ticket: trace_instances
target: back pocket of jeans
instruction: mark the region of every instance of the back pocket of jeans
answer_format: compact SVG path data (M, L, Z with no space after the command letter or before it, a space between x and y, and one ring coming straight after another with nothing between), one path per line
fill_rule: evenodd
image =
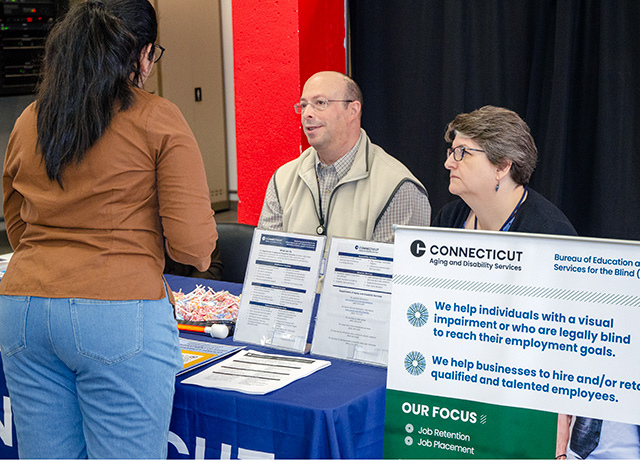
M115 364L131 357L140 352L142 348L143 328L143 301L107 301L84 299L71 299L71 313L77 350L79 354L108 364Z
M5 355L10 356L26 348L26 340L25 336L27 315L30 298L25 296L11 296L5 295L0 297L0 347Z

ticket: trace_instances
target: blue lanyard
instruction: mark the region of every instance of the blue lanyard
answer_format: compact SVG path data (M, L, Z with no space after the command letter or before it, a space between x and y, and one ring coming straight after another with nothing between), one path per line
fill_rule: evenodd
M515 215L519 209L527 193L527 186L524 186L524 190L522 195L519 201L516 206L511 213L502 226L499 231L509 231L512 225L515 218ZM477 229L477 215L474 222L474 229ZM462 227L464 229L464 222Z

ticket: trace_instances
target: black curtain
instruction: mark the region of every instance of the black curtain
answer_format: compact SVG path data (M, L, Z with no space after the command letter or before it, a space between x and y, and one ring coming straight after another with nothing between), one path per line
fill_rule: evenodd
M427 187L435 215L443 205L454 198L448 191L448 174L443 166L447 144L442 140L446 124L461 112L468 112L487 104L501 106L514 110L529 124L539 151L538 165L530 185L557 205L567 216L582 236L630 239L640 239L640 44L640 33L636 24L640 14L640 0L399 0L348 0L350 72L364 92L363 125L374 142L402 161Z

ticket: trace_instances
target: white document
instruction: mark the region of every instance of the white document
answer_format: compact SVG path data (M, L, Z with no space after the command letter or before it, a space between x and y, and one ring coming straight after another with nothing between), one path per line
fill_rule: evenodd
M242 350L233 356L191 377L185 379L182 383L226 390L232 390L250 394L265 394L274 391L330 365L330 361L319 360L301 357L267 354L251 350Z
M10 260L13 255L13 253L6 253L8 254L4 254L0 255L0 279L3 276Z
M339 238L333 238L331 242L323 288L320 300L312 347L312 353L371 364L386 366L388 355L389 329L393 267L393 245L382 243Z
M266 231L256 229L253 236L252 244L234 336L235 340L271 347L303 352L306 344L326 237Z
M394 252L394 270L387 389L392 390L575 415L640 425L640 366L640 243L628 241L513 233L399 227L396 232Z

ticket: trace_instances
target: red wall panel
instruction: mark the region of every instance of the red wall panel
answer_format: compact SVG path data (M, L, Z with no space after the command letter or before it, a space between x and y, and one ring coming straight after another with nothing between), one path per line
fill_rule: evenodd
M233 0L232 9L234 52L234 77L238 182L238 222L257 224L269 179L277 167L298 156L303 145L299 116L294 113L293 104L299 99L302 85L310 75L321 70L345 71L345 44L344 0Z

